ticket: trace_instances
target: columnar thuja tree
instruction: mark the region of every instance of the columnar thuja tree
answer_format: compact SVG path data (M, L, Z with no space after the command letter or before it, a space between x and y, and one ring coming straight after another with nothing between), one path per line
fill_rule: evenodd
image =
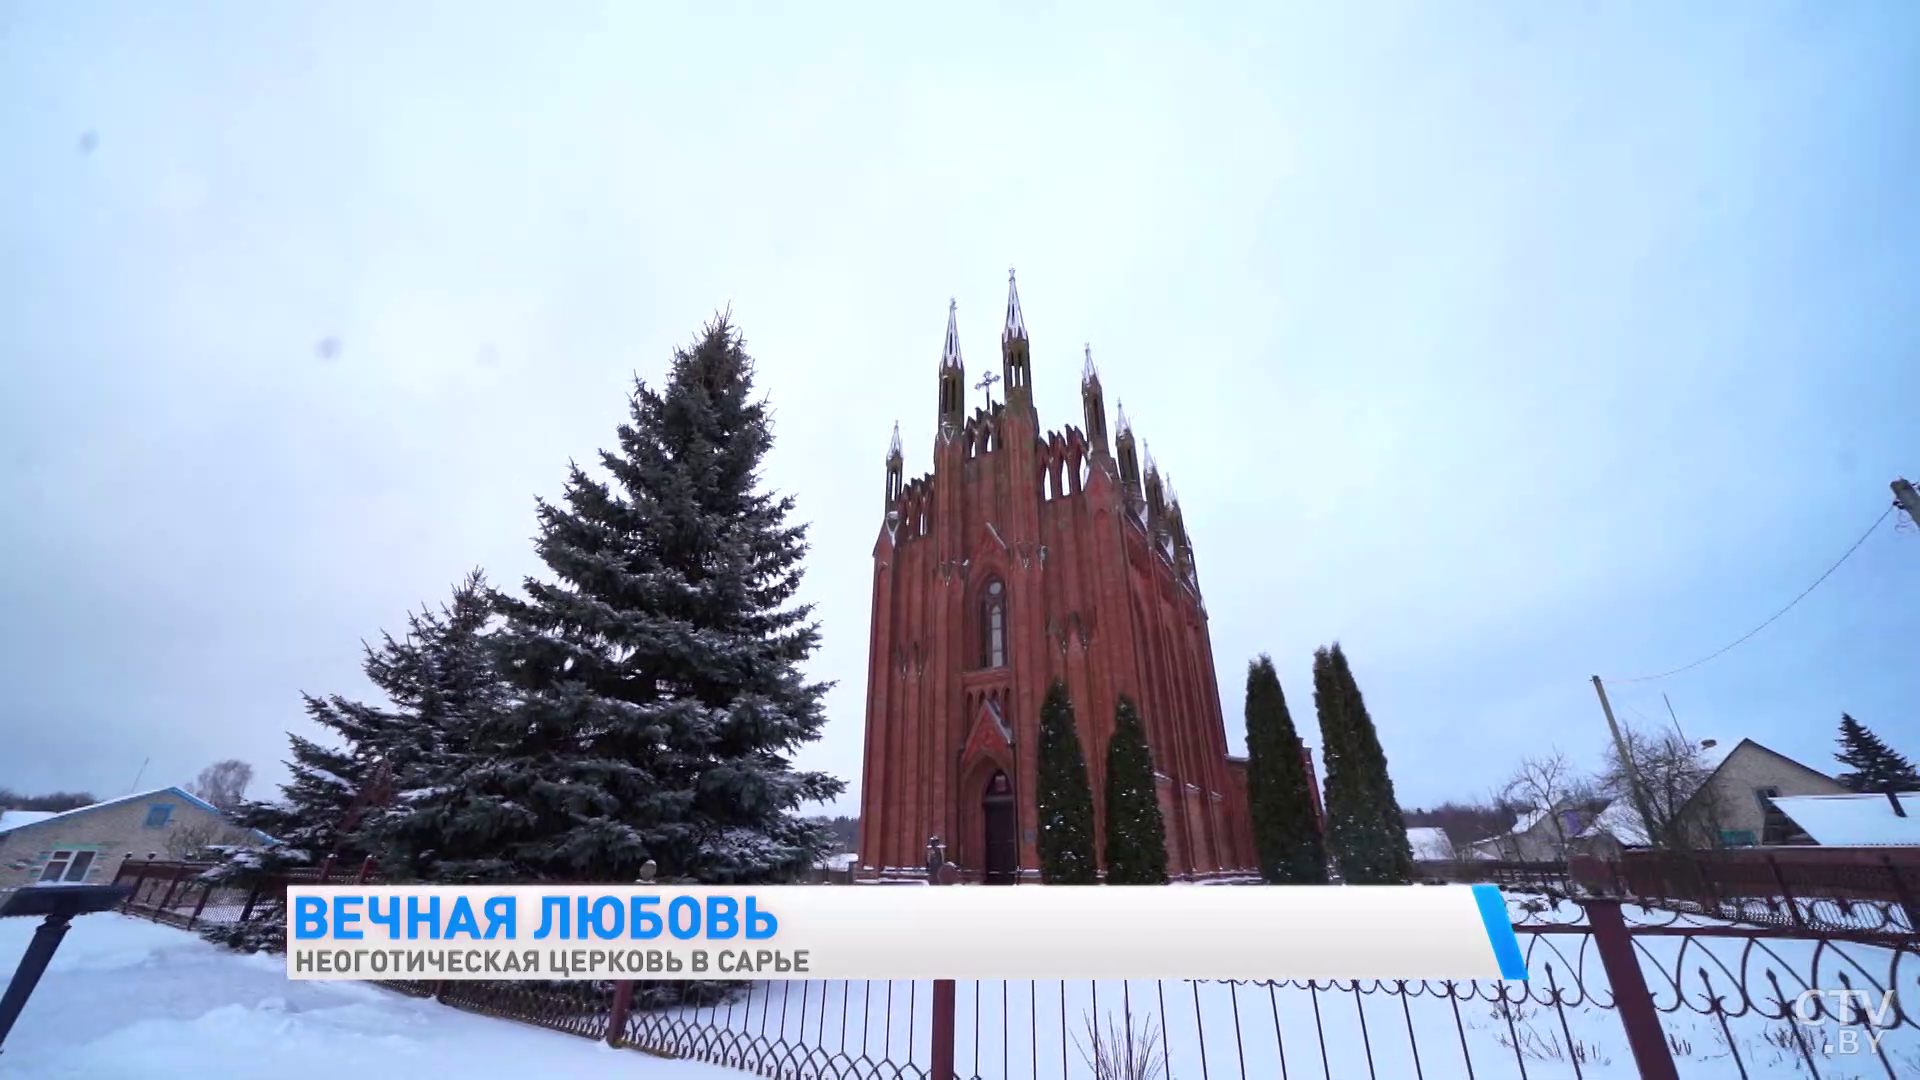
M1098 879L1094 839L1094 813L1087 765L1076 727L1073 707L1063 680L1053 680L1041 708L1037 773L1038 844L1042 882L1050 884L1094 884Z
M1251 824L1262 877L1271 884L1324 884L1327 880L1326 851L1313 801L1302 744L1293 724L1273 662L1264 654L1249 664L1245 712L1249 758L1247 770Z
M1114 730L1108 745L1105 780L1105 879L1107 884L1164 884L1168 880L1164 822L1156 794L1154 765L1142 722L1133 702L1123 694L1117 704Z
M494 731L501 744L496 758L470 773L464 827L522 880L633 881L644 862L655 860L661 879L720 883L790 881L832 847L831 833L799 810L840 793L844 784L826 774L796 770L790 756L821 733L825 684L808 681L800 668L820 639L809 605L794 603L806 550L805 526L789 522L795 500L760 489L759 472L773 439L770 407L753 392L753 364L736 329L722 315L675 355L662 388L636 383L616 447L599 455L607 480L574 466L560 503L540 502L536 547L552 578L526 580L524 597L498 595L500 664L516 697Z
M1403 817L1395 797L1384 754L1358 688L1339 644L1316 651L1314 666L1315 702L1321 728L1327 778L1325 796L1329 841L1343 880L1351 884L1387 884L1411 882L1412 857Z

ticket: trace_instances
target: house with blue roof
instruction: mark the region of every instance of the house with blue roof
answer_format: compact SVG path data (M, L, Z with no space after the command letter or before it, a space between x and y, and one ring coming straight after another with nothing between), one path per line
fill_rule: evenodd
M0 891L40 884L101 884L111 882L124 858L188 859L214 846L259 847L271 842L261 833L238 826L222 811L178 786L168 786L57 813L10 810L0 811Z

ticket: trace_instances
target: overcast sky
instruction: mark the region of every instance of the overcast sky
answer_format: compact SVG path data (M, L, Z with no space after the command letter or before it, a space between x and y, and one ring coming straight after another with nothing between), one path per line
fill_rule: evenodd
M1606 732L1588 675L1627 678L1684 665L1734 640L1806 588L1888 507L1890 479L1920 476L1920 9L1906 3L1254 4L1241 11L1016 5L913 6L553 4L54 4L3 0L0 30L0 786L113 794L188 779L209 760L237 755L275 783L303 691L363 693L359 646L479 565L503 585L535 572L533 500L611 439L634 374L653 380L714 309L731 304L779 417L768 482L797 494L814 542L806 590L824 621L816 675L837 681L827 735L803 760L847 777L857 807L871 566L890 425L900 420L910 476L929 469L944 314L954 296L971 375L994 365L1006 270L1018 266L1043 425L1076 424L1082 342L1181 495L1209 608L1230 743L1239 749L1245 663L1270 651L1310 744L1312 649L1342 640L1376 720L1404 806L1485 794L1520 757L1557 747L1594 763ZM1623 720L1665 719L1665 691L1689 737L1752 738L1826 769L1842 709L1920 756L1920 534L1894 517L1795 611L1726 656L1672 679L1616 687Z

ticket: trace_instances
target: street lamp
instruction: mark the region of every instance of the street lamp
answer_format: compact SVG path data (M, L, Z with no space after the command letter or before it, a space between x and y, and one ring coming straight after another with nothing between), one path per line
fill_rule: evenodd
M132 895L134 887L106 885L64 885L20 888L0 903L0 917L45 916L18 965L4 996L0 996L0 1045L4 1041L68 930L74 916L109 910Z

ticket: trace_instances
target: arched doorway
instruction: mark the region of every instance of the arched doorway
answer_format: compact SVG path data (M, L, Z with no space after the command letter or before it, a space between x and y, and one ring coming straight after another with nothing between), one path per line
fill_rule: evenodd
M988 780L983 796L984 848L983 882L987 884L1015 884L1018 876L1018 841L1013 790L1006 774L996 770Z

